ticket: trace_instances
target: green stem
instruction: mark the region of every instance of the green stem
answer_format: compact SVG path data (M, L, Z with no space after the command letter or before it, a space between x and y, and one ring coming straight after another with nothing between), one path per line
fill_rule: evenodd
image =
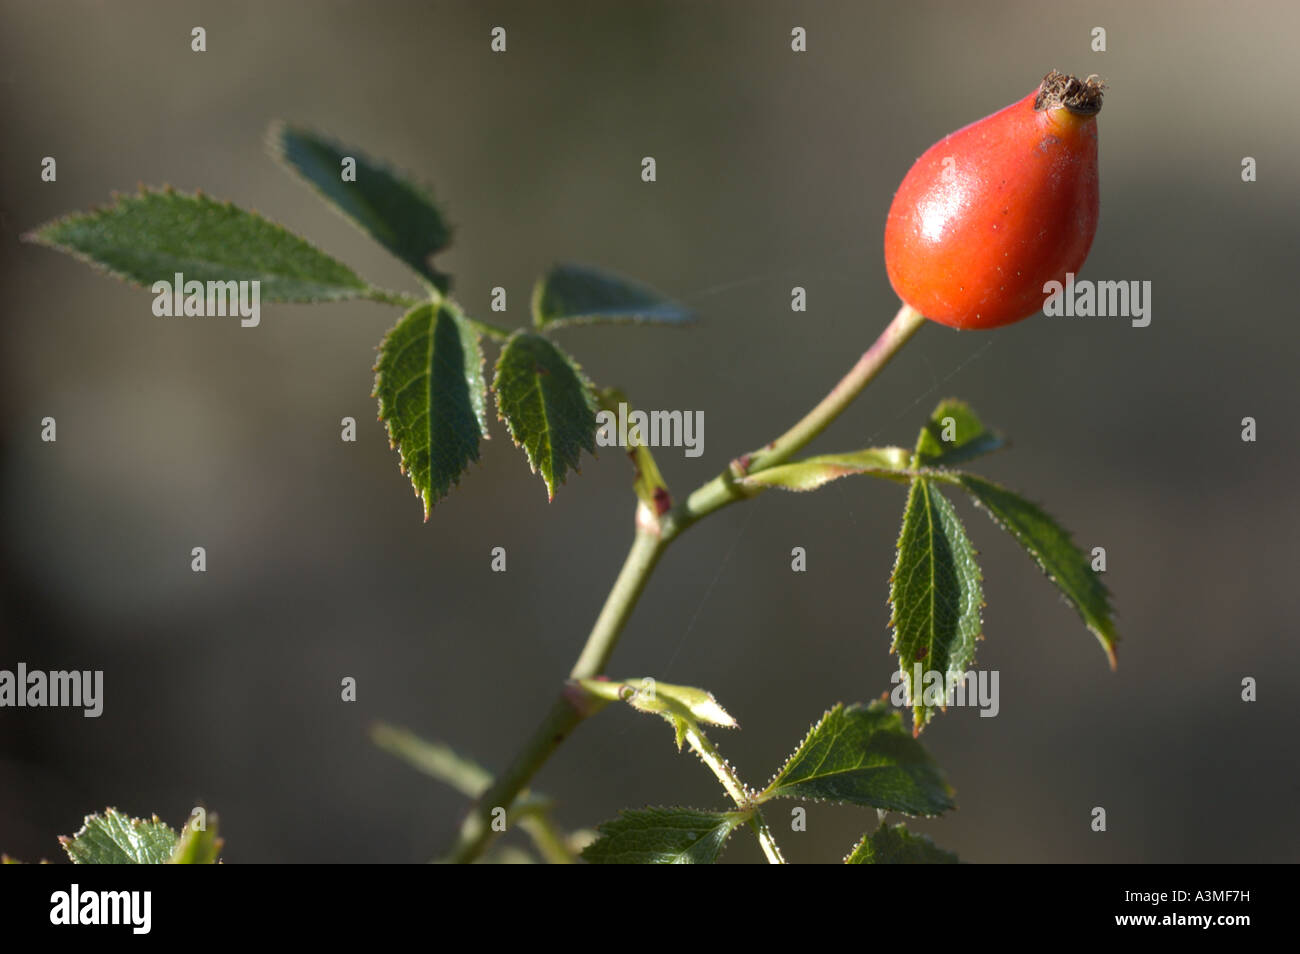
M426 303L426 299L419 299L403 293L390 291L372 286L361 296L376 303L396 305L406 309L412 308Z
M432 285L426 285L430 297L426 299L416 298L405 293L393 292L372 286L364 293L363 297L376 303L395 305L408 310L432 302L436 304L444 301L444 296ZM511 336L511 331L481 320L464 316L467 323L481 334L497 342L504 342Z
M909 305L903 304L893 319L870 348L863 354L855 365L817 406L786 432L768 445L737 460L733 465L743 475L783 463L805 446L831 423L879 373L925 322L924 316Z
M571 685L567 685L511 764L476 801L462 823L456 844L444 860L453 863L468 863L478 856L494 833L490 825L494 808L511 805L536 771L590 712L604 704L591 701L584 692ZM570 674L571 679L591 678L602 672L622 630L666 544L662 537L639 526L633 544L580 655Z
M785 864L786 862L760 810L756 808L749 821L756 834L766 857L771 864Z
M535 773L584 717L579 708L566 694L562 694L535 730L529 741L506 771L497 776L490 787L476 800L462 823L455 846L443 860L449 863L468 863L477 858L495 833L491 826L493 810L499 807L510 807Z
M592 678L603 673L623 628L668 542L653 524L649 509L639 504L637 514L637 530L632 546L578 659L570 672L570 679Z
M493 340L499 342L504 342L510 337L512 332L508 330L477 319L467 318L468 323L480 333Z
M821 433L854 399L917 331L925 319L914 309L904 304L882 334L824 399L787 432L762 449L737 459L728 470L699 488L660 517L645 502L637 505L637 533L623 566L570 675L571 679L591 678L603 672L625 624L666 546L677 536L703 517L758 492L739 484L736 478L782 463ZM490 824L493 807L510 806L533 775L584 718L602 706L570 682L508 768L474 804L463 821L456 842L445 861L467 864L479 856L493 834ZM772 860L767 842L763 847Z
M707 737L694 726L688 726L684 734L686 740L693 750L718 779L739 809L750 811L753 807L753 795Z
M727 761L723 758L709 739L692 725L685 730L685 737L687 742L705 764L716 776L739 809L750 812L749 823L754 830L764 853L770 864L786 864L780 850L758 807L754 802L754 796Z

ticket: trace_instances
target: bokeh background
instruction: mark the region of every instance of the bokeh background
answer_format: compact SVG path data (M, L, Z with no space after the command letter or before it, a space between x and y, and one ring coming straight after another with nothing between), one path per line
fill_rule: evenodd
M388 719L499 768L546 708L584 638L632 536L628 465L616 452L588 461L551 503L500 425L459 490L425 523L370 398L375 345L399 312L374 304L263 306L262 325L152 318L151 296L18 238L35 225L145 183L200 189L279 219L381 286L416 289L402 268L267 158L262 138L275 117L316 126L433 184L458 232L442 262L467 310L487 316L490 288L508 289L508 323L524 324L532 280L555 260L593 263L640 278L699 310L696 328L576 328L562 337L598 382L622 386L640 406L705 411L705 456L658 455L671 486L681 493L794 422L868 345L896 307L882 264L882 228L894 188L914 158L941 135L1025 95L1048 69L1102 74L1111 88L1101 120L1102 220L1084 277L1153 282L1153 322L1034 319L988 334L928 327L815 449L908 442L939 398L960 395L1015 441L983 470L1046 504L1087 548L1104 545L1123 641L1115 674L1090 635L1014 543L962 500L957 505L983 557L987 606L978 666L1001 671L1001 715L951 710L922 737L957 787L959 811L917 826L971 862L1300 861L1294 674L1296 670L1296 291L1300 132L1290 70L1300 13L1294 4L642 3L5 3L0 26L0 264L4 287L0 367L0 667L105 669L105 715L94 721L76 711L0 710L0 848L23 859L62 858L54 839L106 804L179 823L199 801L220 813L228 862L422 862L447 845L466 802L371 745L367 726ZM844 481L812 496L771 495L712 517L671 549L626 631L610 671L709 687L742 723L719 744L750 781L763 782L826 707L889 688L887 583L904 494L874 481ZM723 805L715 780L653 720L615 708L581 728L536 780L571 829L647 804ZM810 805L809 831L781 838L792 861L838 860L875 818L857 809ZM760 860L748 837L736 838L725 860ZM508 53L488 52L494 25L508 28ZM791 286L808 288L808 312L790 313ZM508 573L489 572L491 547L507 547ZM1260 679L1258 703L1240 701L1243 676ZM359 420L359 441L339 441L342 416ZM808 29L808 53L790 52L792 26ZM643 155L657 157L658 182L639 181ZM207 28L208 53L190 52L192 26ZM1258 418L1259 442L1241 442L1242 417ZM38 179L45 155L58 158L57 184ZM790 572L794 545L808 549L808 573ZM207 574L189 570L194 545L207 547ZM1258 182L1241 182L1241 157L1258 159ZM1109 831L1090 831L1092 806L1107 808ZM58 443L40 442L44 416L58 419ZM359 680L356 704L338 698L345 675ZM1107 29L1107 52L1090 51L1092 27Z

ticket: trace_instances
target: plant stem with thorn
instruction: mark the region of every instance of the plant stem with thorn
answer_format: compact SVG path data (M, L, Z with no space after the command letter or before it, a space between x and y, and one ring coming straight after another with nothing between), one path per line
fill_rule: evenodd
M494 833L490 825L493 807L510 807L540 767L586 717L602 707L572 681L602 674L647 582L668 544L693 524L728 505L754 495L757 491L744 487L738 479L788 461L835 420L916 333L926 318L905 303L873 344L822 401L791 428L763 448L734 460L728 470L700 487L661 516L639 503L633 543L562 692L508 767L475 802L462 823L455 844L443 861L469 864L481 854ZM781 855L761 821L753 821L768 859L776 863Z

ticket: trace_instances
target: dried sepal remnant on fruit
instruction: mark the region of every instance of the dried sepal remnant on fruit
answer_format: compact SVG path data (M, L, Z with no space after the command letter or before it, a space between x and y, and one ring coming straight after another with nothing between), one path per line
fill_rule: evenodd
M1053 70L1045 76L1034 102L1034 108L1039 111L1059 106L1063 106L1076 114L1083 116L1095 115L1101 110L1105 85L1095 73L1082 80L1074 76Z

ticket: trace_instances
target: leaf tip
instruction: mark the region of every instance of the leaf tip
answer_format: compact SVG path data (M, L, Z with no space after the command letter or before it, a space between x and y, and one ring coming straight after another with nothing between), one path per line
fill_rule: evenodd
M53 227L54 222L49 222L29 230L23 233L19 236L20 241L27 243L48 246L51 244L44 233Z

